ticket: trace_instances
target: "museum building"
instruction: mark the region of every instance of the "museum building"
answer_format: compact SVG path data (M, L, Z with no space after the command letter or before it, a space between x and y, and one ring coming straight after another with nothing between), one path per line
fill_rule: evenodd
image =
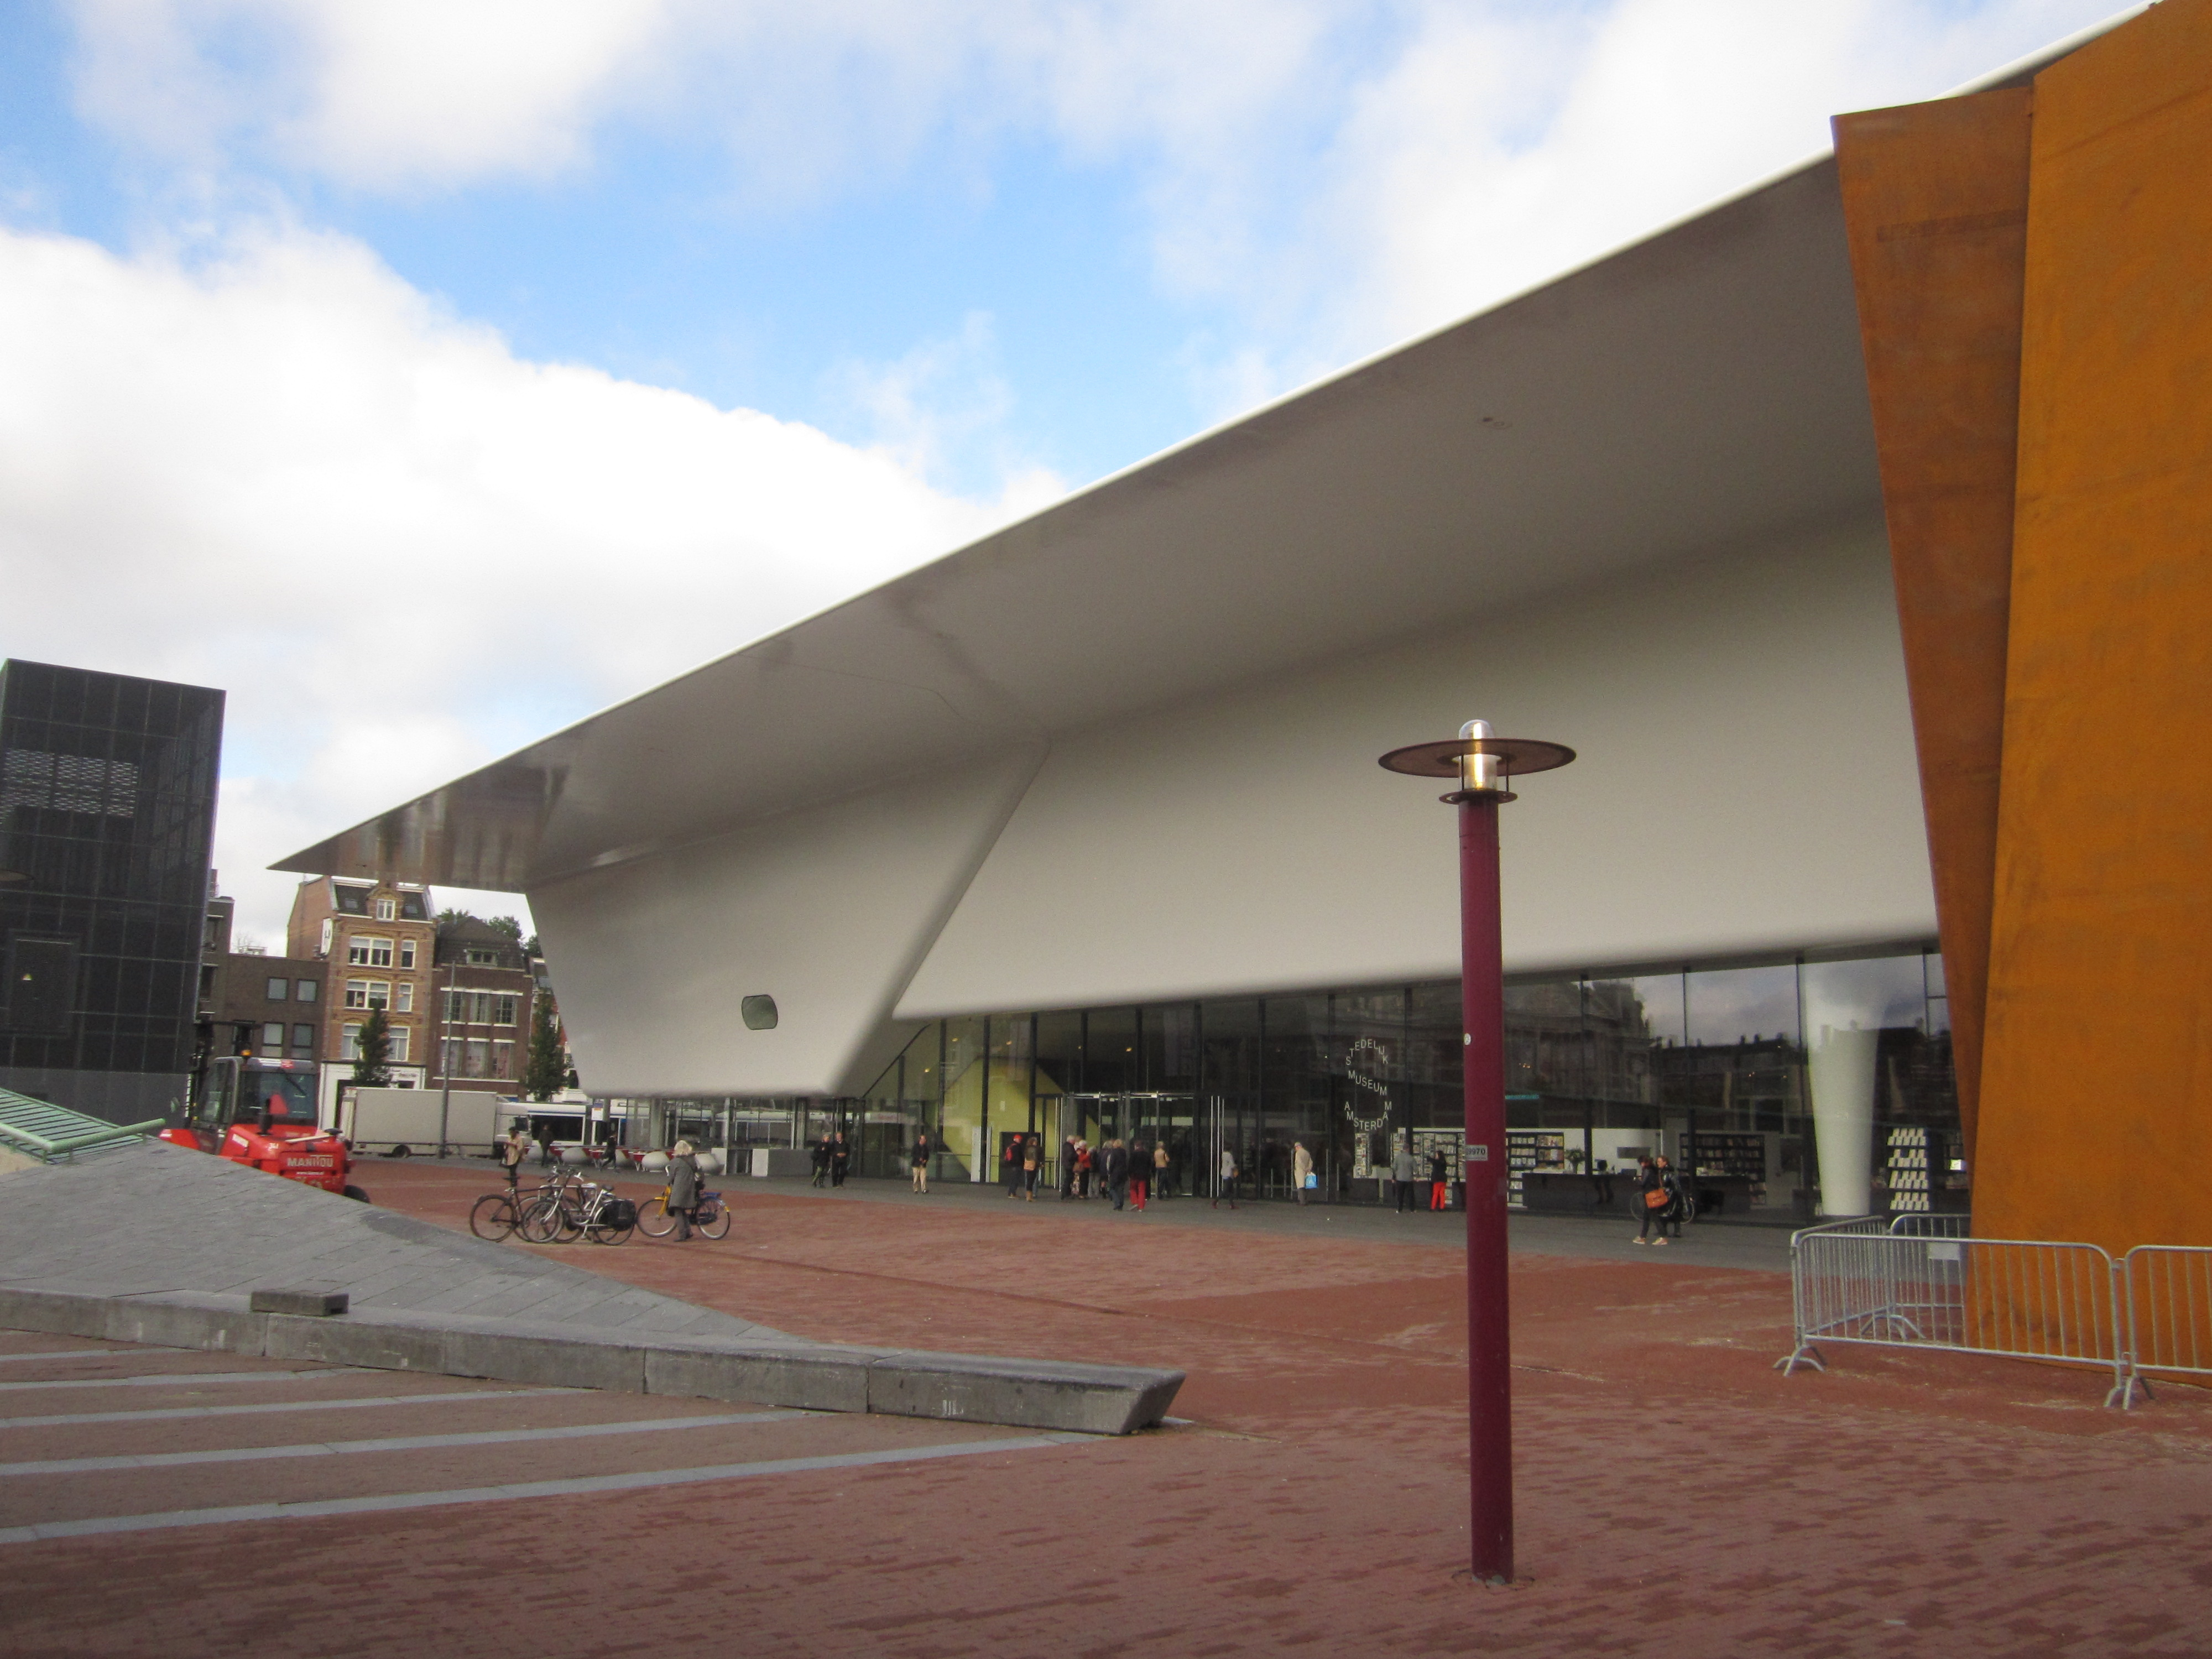
M2039 526L2075 487L2045 463L2074 453L2051 318L2132 319L2099 373L2181 347L2173 260L2203 286L2204 204L2185 193L2206 137L2207 4L2176 0L1929 104L1838 118L1838 149L1480 313L1343 371L285 860L281 869L526 892L586 1087L653 1107L656 1133L778 1146L842 1127L866 1174L893 1175L927 1130L943 1178L994 1179L1012 1136L1164 1140L1182 1193L1204 1192L1225 1147L1246 1194L1284 1194L1294 1143L1314 1152L1323 1199L1368 1200L1398 1144L1456 1158L1460 1076L1455 836L1435 788L1377 767L1381 754L1486 719L1499 733L1571 744L1573 765L1521 781L1502 817L1511 1163L1530 1206L1597 1206L1599 1167L1662 1150L1694 1170L1707 1208L1756 1220L1966 1206L2032 1160L1976 1158L1977 1102L1993 1079L2027 1102L2026 1028L2080 1029L2036 1000L2089 953L2037 929L2044 888L2008 875L2074 855L2051 836L2092 804L2081 765L2050 767L2050 694L2202 709L2203 541L2160 530L2109 555L2165 574L2046 605L2045 572L2106 554L2090 532L2045 558ZM2174 381L2157 428L2116 398L2100 415L2182 454L2169 474L2202 507L2203 389ZM2105 857L2065 891L2133 927L2129 861ZM2176 630L2185 642L2124 681L2099 665L2130 628ZM2154 222L2081 168L2087 155L2157 182ZM2144 811L2184 822L2202 785L2143 771ZM2075 1106L1996 1106L1990 1133L2046 1133ZM2069 259L2134 240L2162 257L2077 278ZM2125 962L2111 986L2073 986L2081 1010L2129 994Z

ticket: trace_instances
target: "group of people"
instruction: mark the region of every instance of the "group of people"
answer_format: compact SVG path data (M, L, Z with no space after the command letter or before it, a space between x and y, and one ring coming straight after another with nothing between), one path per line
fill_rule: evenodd
M1064 1137L1060 1149L1059 1195L1063 1200L1108 1197L1116 1210L1144 1211L1152 1197L1170 1196L1172 1154L1164 1139L1148 1143L1141 1139L1108 1138L1095 1148L1082 1136ZM1041 1148L1037 1136L1021 1137L1008 1149L1011 1156L1019 1146L1024 1164L1024 1182L1026 1195L1033 1200L1037 1180L1036 1164Z
M817 1188L840 1188L844 1184L851 1161L851 1149L842 1132L832 1132L814 1143L811 1150L812 1174L810 1185Z
M1408 1146L1401 1143L1392 1156L1390 1170L1397 1212L1405 1213L1413 1212L1424 1185L1426 1189L1430 1211L1449 1211L1452 1207L1450 1159L1440 1146L1432 1146L1427 1160L1426 1182L1422 1182L1420 1161Z

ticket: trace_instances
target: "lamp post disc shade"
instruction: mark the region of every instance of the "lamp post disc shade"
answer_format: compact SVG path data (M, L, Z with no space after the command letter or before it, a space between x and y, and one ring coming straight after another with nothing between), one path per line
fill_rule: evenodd
M1576 759L1575 750L1563 745L1540 740L1495 737L1485 738L1460 738L1422 744L1395 750L1380 757L1380 764L1387 769L1418 776L1455 778L1459 776L1461 758L1472 754L1498 757L1501 771L1508 775L1522 775L1563 767Z

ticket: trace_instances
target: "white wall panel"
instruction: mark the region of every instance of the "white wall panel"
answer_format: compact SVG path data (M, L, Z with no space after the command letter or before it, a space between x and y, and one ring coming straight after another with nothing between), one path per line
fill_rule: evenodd
M550 962L557 964L556 991L584 1085L597 1094L826 1094L854 1085L847 1079L1035 770L1036 750L883 789L534 889L528 895ZM761 992L775 997L781 1018L774 1030L748 1030L738 1015L741 997Z
M1581 751L1575 766L1530 780L1504 813L1506 949L1510 969L1570 968L1933 935L1933 902L1887 544L1875 524L1798 538L1779 550L1692 565L1559 596L1465 632L1328 665L1174 711L1060 739L897 1006L902 1018L1447 975L1457 972L1455 838L1442 784L1382 772L1376 756L1485 717L1503 734L1561 740Z

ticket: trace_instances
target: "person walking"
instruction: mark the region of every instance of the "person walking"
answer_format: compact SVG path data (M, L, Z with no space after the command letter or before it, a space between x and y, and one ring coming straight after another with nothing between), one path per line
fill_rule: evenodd
M834 1138L830 1151L830 1181L833 1188L840 1188L843 1185L848 1170L851 1154L849 1146L842 1132L838 1132Z
M511 1197L518 1188L520 1169L528 1155L529 1137L520 1123L512 1127L509 1134L501 1146L500 1158L507 1188Z
M1652 1242L1663 1246L1667 1242L1663 1212L1669 1200L1662 1176L1649 1154L1639 1157L1633 1189L1633 1199L1639 1218L1639 1231L1634 1241L1640 1246ZM1656 1223L1658 1234L1655 1241L1649 1237Z
M1170 1177L1170 1155L1164 1138L1155 1143L1152 1154L1153 1173L1152 1190L1154 1195L1164 1198L1170 1195L1171 1184Z
M1218 1186L1212 1207L1218 1209L1222 1200L1226 1198L1232 1211L1237 1207L1235 1197L1235 1185L1239 1171L1232 1150L1224 1143L1222 1151L1218 1169Z
M1293 1185L1297 1203L1302 1206L1306 1203L1310 1181L1313 1178L1314 1162L1311 1153L1301 1141L1294 1141L1291 1164Z
M1073 1196L1076 1171L1077 1141L1073 1136L1063 1136L1059 1176L1059 1196L1063 1202Z
M1128 1195L1129 1160L1127 1147L1119 1137L1109 1139L1105 1144L1103 1179L1114 1208L1117 1212L1124 1209Z
M1035 1202L1041 1159L1041 1148L1038 1136L1024 1137L1022 1169L1024 1202Z
M677 1221L675 1234L678 1242L688 1242L698 1200L700 1172L693 1147L688 1140L678 1140L669 1158L667 1211Z
M1133 1211L1143 1212L1146 1206L1152 1169L1150 1149L1141 1139L1131 1142L1127 1151L1129 1191Z
M1410 1146L1401 1141L1394 1152L1390 1167L1396 1212L1409 1213L1413 1211L1419 1164Z
M1449 1211L1451 1205L1449 1159L1441 1147L1432 1147L1430 1160L1431 1212Z
M811 1150L812 1173L810 1186L819 1188L828 1185L831 1158L831 1147L829 1136L825 1134L813 1144Z
M909 1154L912 1191L926 1195L928 1191L928 1171L932 1148L927 1133L924 1131L918 1133Z
M1021 1190L1024 1137L1016 1134L1006 1140L1001 1159L1001 1175L1003 1195L1011 1198L1018 1196Z

